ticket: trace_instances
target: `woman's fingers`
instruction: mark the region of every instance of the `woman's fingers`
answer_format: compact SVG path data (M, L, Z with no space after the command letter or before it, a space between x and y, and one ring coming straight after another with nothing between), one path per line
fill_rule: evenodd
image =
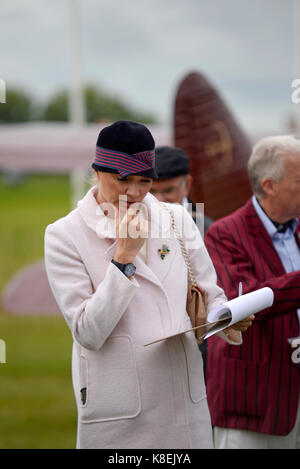
M145 218L142 210L138 210L134 211L129 208L123 215L121 219L121 211L117 208L116 215L116 232L118 238L130 238L135 239L140 237L145 238L148 236L148 220Z
M133 238L142 237L147 237L148 233L148 221L141 216L141 215L137 214L129 221L128 226L128 230L129 236Z
M120 237L128 237L128 228L130 224L134 219L136 217L136 213L131 214L126 211L119 211L117 208L116 213L116 228L117 236Z
M244 332L251 326L254 319L255 318L254 315L250 315L250 316L241 321L240 321L236 323L229 327L238 331Z

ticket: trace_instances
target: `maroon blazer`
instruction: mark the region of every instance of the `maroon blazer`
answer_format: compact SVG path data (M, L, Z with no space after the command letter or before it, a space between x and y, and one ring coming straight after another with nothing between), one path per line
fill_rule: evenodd
M243 282L243 294L267 286L274 290L274 305L256 314L253 324L243 335L243 345L233 347L214 335L208 340L207 387L208 401L212 418L212 424L216 426L249 430L276 435L287 435L294 426L297 412L300 378L299 365L292 362L291 357L293 350L288 342L288 338L299 336L299 325L296 309L300 307L300 271L286 274L270 237L256 213L250 199L244 206L232 214L219 220L210 227L205 237L205 242L217 272L219 285L224 289L229 300L237 296L239 282ZM298 227L296 237L299 245L300 231Z

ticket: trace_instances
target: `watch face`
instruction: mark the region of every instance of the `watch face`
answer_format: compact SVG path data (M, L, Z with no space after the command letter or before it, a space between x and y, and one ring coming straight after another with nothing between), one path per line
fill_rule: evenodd
M124 269L124 274L129 277L133 275L134 275L136 268L133 263L130 263L126 264L126 265Z

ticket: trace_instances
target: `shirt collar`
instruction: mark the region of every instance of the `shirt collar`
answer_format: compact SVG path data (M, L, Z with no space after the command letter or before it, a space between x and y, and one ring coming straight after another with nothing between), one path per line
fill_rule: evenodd
M274 236L278 234L278 232L277 228L262 208L254 195L252 197L252 202L255 209L261 221L266 229L268 233L271 238L276 237ZM294 234L299 223L299 219L294 219L292 225L292 227L288 231L292 230L293 235Z
M188 209L190 203L187 197L184 197L182 201L182 205L183 205L185 209Z

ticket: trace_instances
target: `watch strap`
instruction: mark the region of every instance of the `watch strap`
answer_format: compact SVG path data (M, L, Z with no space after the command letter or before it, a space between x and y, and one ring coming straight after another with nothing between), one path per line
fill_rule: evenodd
M123 270L126 264L123 264L118 262L113 259L110 261L115 265L123 272Z
M133 276L135 272L135 268L134 264L130 263L123 264L118 262L113 259L110 261L123 272L122 273L128 277L129 277ZM134 268L132 274L129 276L127 275L126 270L126 266L132 266Z

